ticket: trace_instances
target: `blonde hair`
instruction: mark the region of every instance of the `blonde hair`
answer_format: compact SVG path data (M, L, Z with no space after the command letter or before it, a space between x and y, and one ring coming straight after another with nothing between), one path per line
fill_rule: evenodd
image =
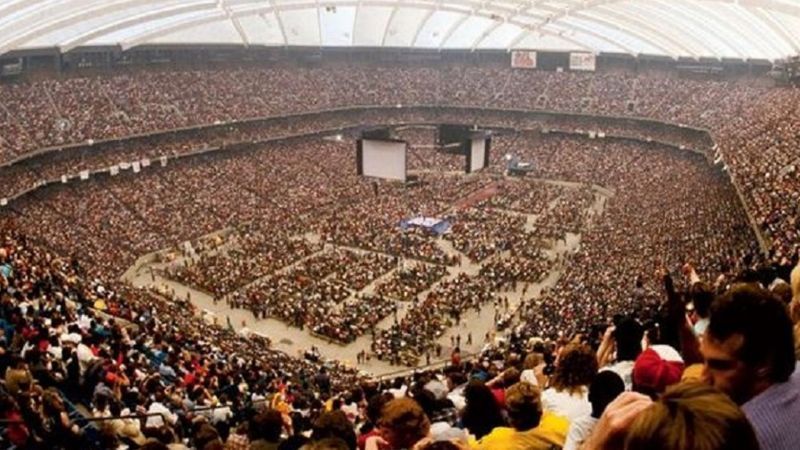
M523 366L524 369L534 369L540 364L544 362L544 354L536 352L532 352L527 355L524 361Z
M759 446L753 428L740 408L724 394L710 386L702 383L691 382L675 385L669 388L661 398L641 413L631 426L626 436L624 450L646 449L651 450L758 450Z

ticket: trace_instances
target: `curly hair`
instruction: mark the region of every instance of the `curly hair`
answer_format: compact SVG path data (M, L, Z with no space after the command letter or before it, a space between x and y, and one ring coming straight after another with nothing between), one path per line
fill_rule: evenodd
M581 388L590 384L598 370L598 365L595 353L591 349L588 345L573 343L565 346L559 357L555 371L550 380L550 386L557 391L566 391L571 394L579 392Z
M384 437L392 443L393 448L410 448L417 442L427 436L430 430L430 421L418 403L412 399L407 397L402 397L391 400L383 407L379 423L382 429L388 432Z

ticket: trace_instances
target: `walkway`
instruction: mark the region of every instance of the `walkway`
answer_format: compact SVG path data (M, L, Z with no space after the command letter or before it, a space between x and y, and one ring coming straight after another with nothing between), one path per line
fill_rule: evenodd
M289 354L298 355L312 346L316 346L325 358L340 360L346 363L355 364L356 354L364 350L369 351L372 337L368 334L345 346L322 339L275 319L255 319L251 312L244 309L230 309L225 301L214 302L211 295L173 281L156 274L154 282L150 270L162 268L165 264L145 264L135 270L130 270L122 277L138 286L150 286L165 288L184 298L189 295L192 302L209 322L224 324L229 320L236 330L245 333L252 332L268 336L273 342L274 347ZM495 330L495 305L487 304L479 311L471 310L463 314L461 323L448 330L438 341L443 346L443 356L449 355L451 348L450 337L461 335L461 352L470 353L480 351L484 344L484 336ZM561 267L553 267L543 280L537 283L519 283L516 290L503 292L499 295L508 299L509 311L516 311L521 302L538 298L542 290L555 284L563 271ZM435 242L447 254L461 257L462 265L448 268L448 272L439 282L455 278L461 272L476 276L482 265L472 262L454 248L449 241L440 238ZM580 234L567 233L566 242L560 241L543 250L551 259L578 250L580 243ZM358 365L359 368L376 376L395 372L404 369L373 358L370 362ZM596 215L602 214L606 199L614 193L595 186L596 201L590 209L590 225ZM363 292L372 292L376 284L390 276L397 269L393 269L364 288ZM580 188L582 184L547 180L536 180L563 186L570 189ZM406 313L408 302L399 302L398 320L402 320ZM387 329L395 319L390 316L378 323L378 329ZM527 215L527 224L532 224L540 213ZM473 342L470 346L466 344L468 333L472 333ZM312 235L305 235L312 242L319 238ZM360 252L365 250L336 246ZM423 291L418 297L423 298L429 291ZM558 198L548 206L553 208Z

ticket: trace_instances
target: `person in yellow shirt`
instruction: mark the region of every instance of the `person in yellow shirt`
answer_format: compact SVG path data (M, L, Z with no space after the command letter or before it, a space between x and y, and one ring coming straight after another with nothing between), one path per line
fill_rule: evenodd
M543 413L541 399L541 390L529 382L519 382L506 390L506 405L511 427L495 427L492 432L473 444L471 448L475 450L543 450L560 449L564 445L569 425L568 419L549 413Z

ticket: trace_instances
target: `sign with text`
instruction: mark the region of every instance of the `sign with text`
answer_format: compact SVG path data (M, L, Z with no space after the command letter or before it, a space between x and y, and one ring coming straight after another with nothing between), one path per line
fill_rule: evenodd
M537 53L534 51L512 51L512 55L511 62L512 68L535 69L537 66Z
M570 53L570 70L589 71L596 71L596 56L592 53Z

